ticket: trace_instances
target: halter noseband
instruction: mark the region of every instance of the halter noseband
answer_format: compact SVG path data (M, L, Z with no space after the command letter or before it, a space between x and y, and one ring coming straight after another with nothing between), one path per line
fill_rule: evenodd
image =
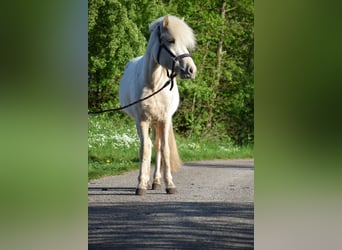
M171 82L170 92L171 91L174 85L173 79L177 75L175 71L174 73L174 69L176 62L186 57L190 57L192 56L188 53L186 53L176 56L162 41L160 35L160 26L159 29L159 47L157 57L157 61L159 65L161 65L159 61L160 57L160 53L163 48L170 54L172 59L172 62L171 75L167 69L167 76L169 77L169 81Z

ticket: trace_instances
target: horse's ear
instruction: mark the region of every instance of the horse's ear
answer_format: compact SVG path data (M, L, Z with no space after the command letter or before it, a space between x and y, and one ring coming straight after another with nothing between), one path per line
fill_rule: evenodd
M169 23L169 16L166 16L163 21L163 28L167 28L167 27Z

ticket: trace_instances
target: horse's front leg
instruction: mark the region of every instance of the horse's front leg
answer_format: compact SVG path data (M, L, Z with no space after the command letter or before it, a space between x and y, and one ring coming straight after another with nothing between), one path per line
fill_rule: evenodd
M162 163L164 179L166 186L166 191L169 195L170 194L176 193L176 187L174 183L173 184L173 179L171 173L171 161L172 163L171 155L173 155L171 151L169 138L169 134L171 127L171 120L165 122L161 132L162 134L161 141L161 145Z
M161 145L161 125L159 122L155 122L154 127L155 137L154 141L155 157L155 169L153 179L153 183L152 188L153 190L157 190L161 189Z
M149 184L150 172L151 155L151 151L152 143L149 136L149 122L147 121L140 121L137 125L138 134L140 138L140 170L139 174L138 181L139 182L136 190L136 195L141 195L145 194Z

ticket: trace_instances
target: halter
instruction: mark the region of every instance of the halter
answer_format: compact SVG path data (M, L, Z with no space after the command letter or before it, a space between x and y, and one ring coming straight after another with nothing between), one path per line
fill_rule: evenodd
M157 60L158 64L162 66L159 61L160 57L160 53L163 48L170 54L172 59L172 62L171 75L167 69L167 76L169 77L169 81L171 82L170 92L171 91L174 85L174 81L173 80L176 76L177 75L174 71L174 69L176 62L186 57L190 57L192 56L188 53L186 53L176 56L162 41L160 35L160 26L159 29L159 47L157 56Z

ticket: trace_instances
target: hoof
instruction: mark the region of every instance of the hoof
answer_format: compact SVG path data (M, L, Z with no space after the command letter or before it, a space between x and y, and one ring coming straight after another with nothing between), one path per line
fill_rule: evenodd
M153 183L152 188L152 190L160 190L161 188L161 184Z
M177 193L177 192L176 188L166 188L166 193L169 194L173 194Z
M135 194L138 195L142 195L146 194L146 189L143 189L137 188Z

